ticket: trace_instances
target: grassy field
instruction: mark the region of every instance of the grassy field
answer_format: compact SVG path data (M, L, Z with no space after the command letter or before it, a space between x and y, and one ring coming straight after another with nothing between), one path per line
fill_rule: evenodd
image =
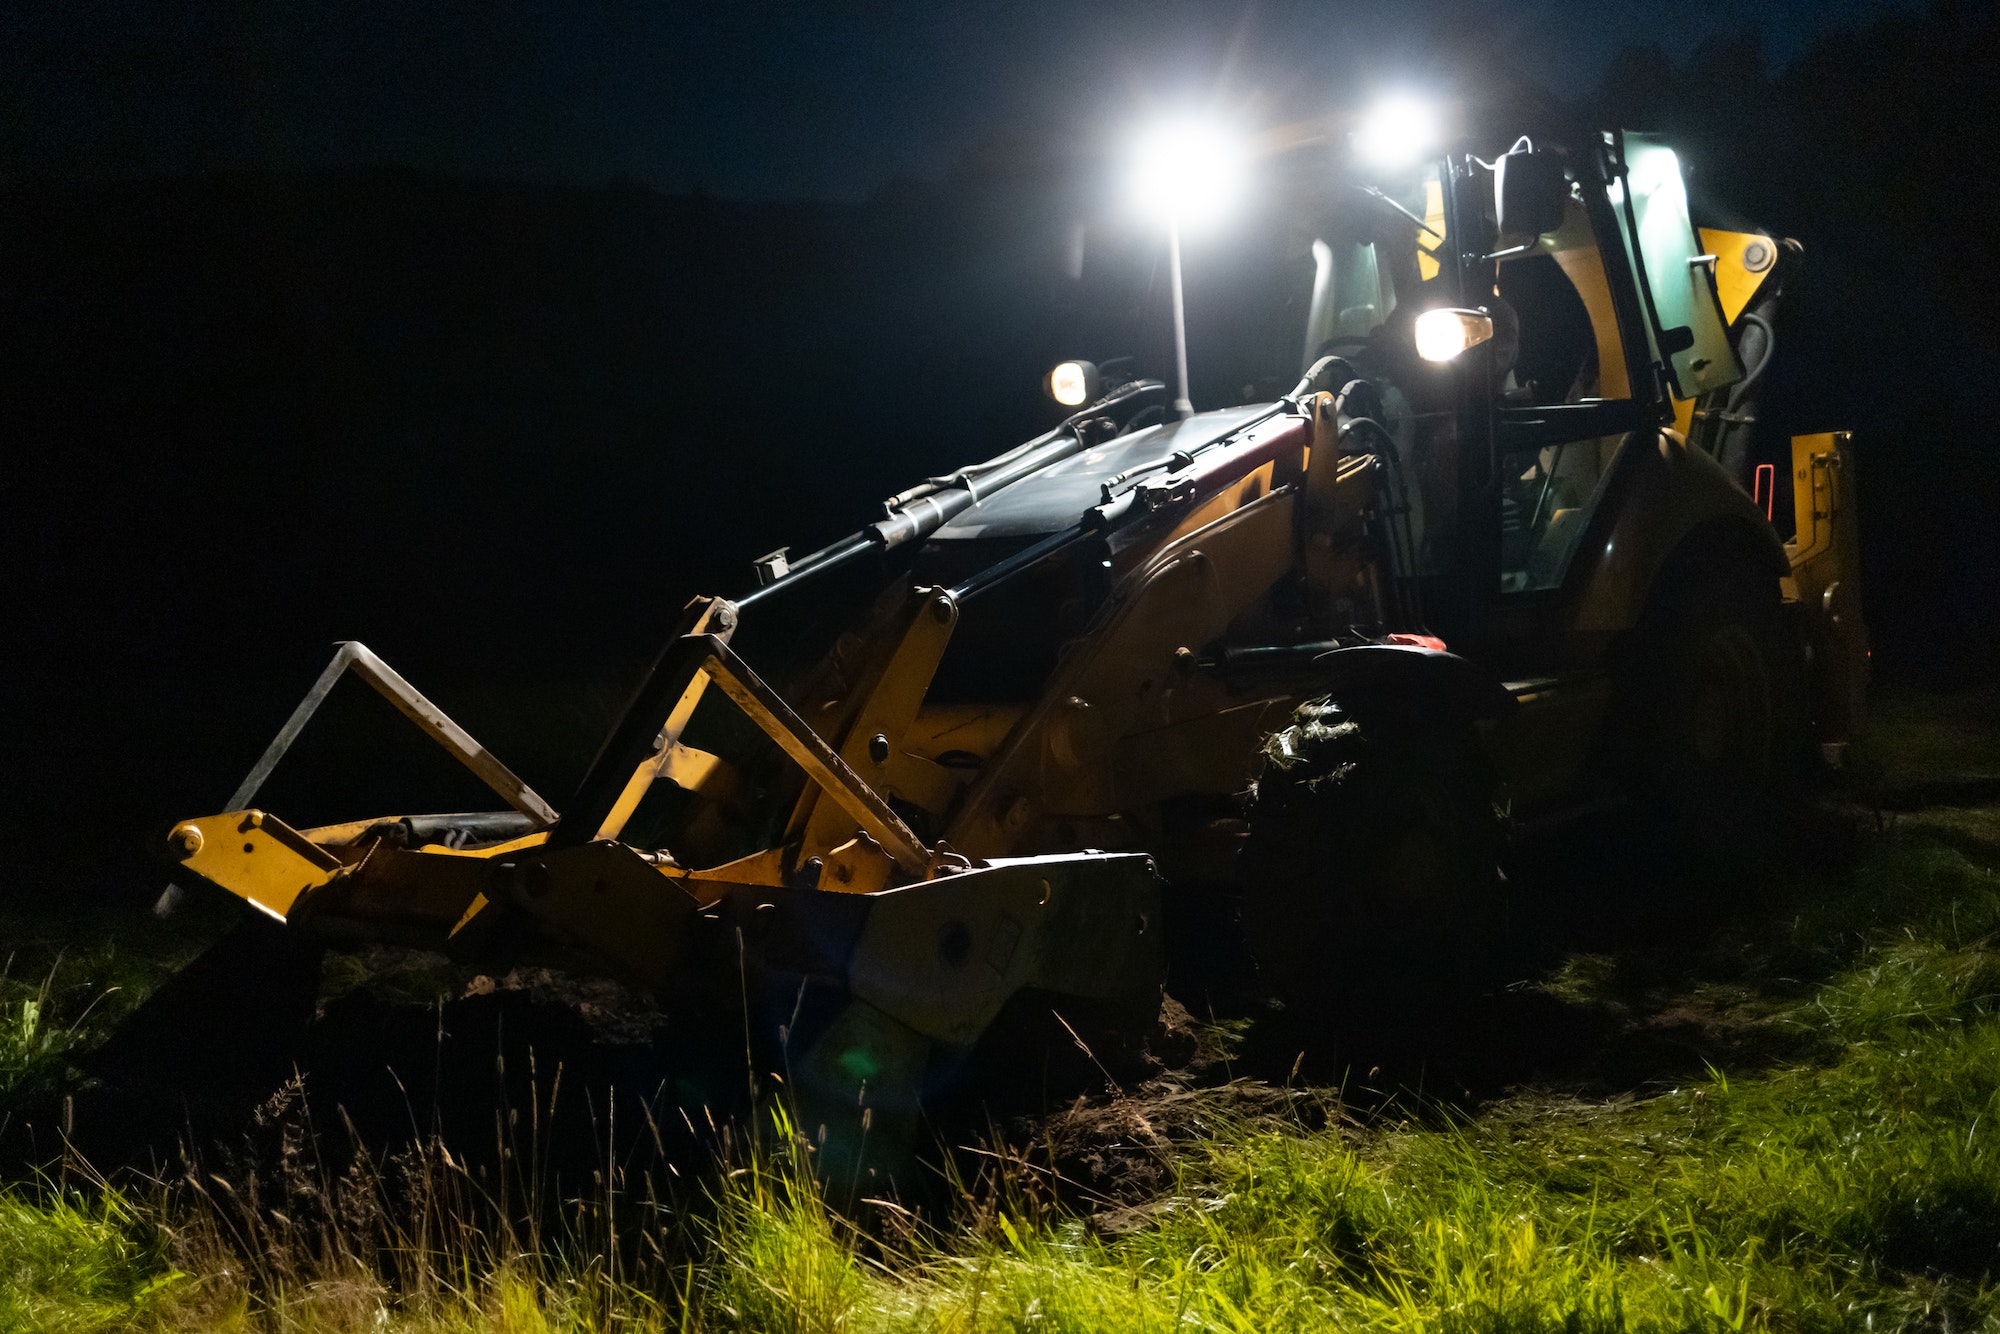
M700 1186L701 1207L667 1206L633 1190L577 1199L556 1225L531 1223L443 1149L270 1188L255 1201L217 1177L105 1184L78 1168L0 1192L0 1330L1247 1330L1351 1328L1495 1330L2000 1329L2000 803L2000 745L1978 707L1890 700L1863 770L1872 791L1833 820L1846 850L1763 876L1681 938L1558 950L1519 988L1552 1023L1584 1022L1606 1055L1563 1076L1453 1099L1299 1079L1231 1079L1228 1062L1089 1100L1070 1114L957 1154L944 1208L881 1199L829 1205L783 1124ZM0 984L0 1092L11 1098L58 1076L68 1051L93 1039L164 964L97 950L52 962L48 945L23 950ZM312 1226L286 1212L303 1193L322 1202Z

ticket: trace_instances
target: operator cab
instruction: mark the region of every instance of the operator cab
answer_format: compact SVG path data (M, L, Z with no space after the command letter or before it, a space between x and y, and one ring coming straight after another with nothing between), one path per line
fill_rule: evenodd
M1506 604L1546 602L1590 577L1578 556L1606 537L1593 529L1628 443L1671 419L1672 406L1742 377L1717 300L1711 256L1700 255L1675 154L1646 136L1613 134L1539 146L1524 137L1489 161L1468 152L1390 173L1337 166L1324 137L1271 136L1292 146L1259 162L1252 204L1227 227L1187 241L1187 333L1195 402L1268 403L1324 357L1338 358L1313 388L1338 392L1350 378L1372 383L1405 490L1400 499L1413 569L1398 572L1425 588L1423 603L1447 638L1475 639ZM1478 312L1491 321L1492 337L1447 365L1423 360L1412 337L1418 315L1439 308ZM1157 301L1135 305L1135 344L1163 324ZM1016 504L1032 507L1030 482Z
M1320 144L1312 171L1299 151L1274 154L1263 164L1254 207L1225 229L1187 243L1190 397L1208 411L1162 423L1159 405L1115 415L1082 450L979 498L930 534L908 570L916 586L958 587L1025 554L1028 562L979 588L937 677L937 699L971 701L1031 698L1117 582L1112 553L1088 542L1035 556L1036 545L1077 529L1114 491L1265 418L1308 370L1328 393L1362 380L1373 430L1347 448L1384 460L1382 525L1396 529L1385 553L1396 604L1330 627L1336 637L1421 630L1514 676L1564 670L1562 663L1515 661L1507 646L1582 642L1553 632L1612 555L1610 498L1629 452L1649 449L1672 401L1740 376L1693 234L1673 154L1639 136L1602 136L1570 149L1522 140L1490 162L1468 152L1387 175L1337 170ZM1273 605L1245 632L1264 645L1319 642L1330 632L1310 572L1301 568L1304 614ZM1438 360L1419 352L1419 317L1456 310L1489 334ZM1144 300L1134 306L1133 346L1165 322ZM1094 367L1068 368L1068 381L1102 391Z

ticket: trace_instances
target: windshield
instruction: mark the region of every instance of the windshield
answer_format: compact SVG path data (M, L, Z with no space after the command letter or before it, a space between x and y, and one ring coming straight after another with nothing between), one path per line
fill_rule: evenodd
M1440 267L1434 251L1444 238L1442 187L1434 172L1397 197L1372 186L1358 187L1344 209L1325 210L1313 220L1311 248L1314 272L1301 359L1301 372L1320 357L1365 344L1421 284L1436 277Z
M1339 389L1348 377L1369 379L1379 391L1383 422L1393 442L1413 553L1420 573L1441 572L1451 559L1449 524L1456 460L1454 393L1448 369L1421 362L1415 354L1413 319L1425 308L1460 304L1438 259L1446 243L1444 196L1437 164L1416 168L1400 179L1356 180L1344 177L1324 155L1324 143L1269 159L1243 193L1244 207L1183 241L1190 395L1198 411L1269 402L1290 391L1313 364L1330 354L1346 361L1329 388ZM1138 372L1171 378L1171 314L1164 262L1164 237L1156 231L1126 235L1123 256L1152 256L1151 277L1131 284L1123 329L1102 325L1092 331L1107 342L1123 335ZM1126 273L1146 274L1145 262ZM1079 293L1089 305L1091 286Z
M1421 304L1439 304L1442 298L1418 302L1419 289L1440 275L1435 252L1445 232L1442 188L1434 168L1398 182L1356 184L1328 174L1315 180L1293 154L1272 164L1270 181L1248 192L1260 206L1185 242L1189 355L1197 405L1204 409L1272 399L1288 390L1319 357L1334 353L1355 361L1369 360L1369 346L1399 334L1408 339L1407 324Z

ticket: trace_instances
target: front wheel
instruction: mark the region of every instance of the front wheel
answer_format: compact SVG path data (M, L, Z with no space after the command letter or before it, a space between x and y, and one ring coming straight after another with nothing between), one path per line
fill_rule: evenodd
M1487 979L1505 918L1498 859L1503 837L1494 777L1470 725L1429 718L1417 700L1359 710L1330 698L1302 705L1290 726L1268 739L1263 772L1253 790L1245 855L1244 925L1252 953L1275 991L1292 1005L1339 1015L1404 1010L1460 995Z

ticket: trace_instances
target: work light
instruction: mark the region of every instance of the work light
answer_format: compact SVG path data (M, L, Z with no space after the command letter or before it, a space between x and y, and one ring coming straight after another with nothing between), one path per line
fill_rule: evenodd
M1493 338L1492 319L1482 311L1453 308L1438 308L1419 313L1414 323L1414 340L1419 357L1432 362L1449 362L1466 350Z
M1187 118L1159 124L1141 139L1133 162L1132 189L1136 201L1154 216L1175 226L1188 226L1213 219L1231 204L1241 187L1245 155L1241 146L1219 126L1206 120Z
M1351 138L1357 157L1363 164L1377 169L1392 170L1410 166L1437 147L1440 135L1437 112L1432 105L1414 96L1398 95L1384 99L1369 111Z
M1092 362L1073 360L1058 364L1044 379L1044 391L1058 404L1067 407L1079 407L1098 398L1101 381L1099 370Z
M1195 118L1164 122L1141 140L1133 163L1132 188L1136 200L1166 225L1169 243L1171 304L1174 327L1177 395L1172 408L1183 420L1193 415L1187 368L1185 305L1180 244L1184 227L1212 220L1230 204L1240 188L1247 155L1243 147L1215 123Z

